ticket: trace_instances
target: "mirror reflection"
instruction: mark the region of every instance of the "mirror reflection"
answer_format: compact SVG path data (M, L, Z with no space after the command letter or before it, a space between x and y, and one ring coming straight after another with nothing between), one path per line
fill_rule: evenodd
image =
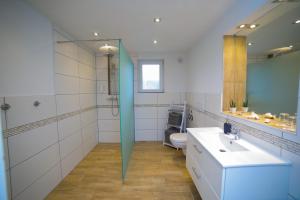
M294 3L279 5L268 11L254 22L247 24L240 24L234 29L233 34L224 36L224 78L223 101L223 111L229 114L234 115L252 120L281 129L287 130L294 133L296 129L296 119L299 96L300 48L300 3Z

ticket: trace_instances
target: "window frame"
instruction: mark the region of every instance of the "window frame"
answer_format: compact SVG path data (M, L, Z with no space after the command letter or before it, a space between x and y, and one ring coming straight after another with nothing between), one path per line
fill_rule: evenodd
M164 93L164 60L162 59L139 59L138 62L138 93ZM159 64L160 68L159 71L160 75L159 84L159 89L143 89L143 83L142 70L142 66L145 64L151 64L155 65Z

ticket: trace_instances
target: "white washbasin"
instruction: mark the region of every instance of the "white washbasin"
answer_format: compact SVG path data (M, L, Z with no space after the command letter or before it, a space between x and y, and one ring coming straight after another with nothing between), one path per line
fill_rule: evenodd
M210 130L211 131L207 131L208 135L207 133L204 137L201 137L202 139L208 143L213 146L221 152L230 152L245 151L249 151L247 148L239 144L234 140L232 135L225 135L225 134L221 132Z

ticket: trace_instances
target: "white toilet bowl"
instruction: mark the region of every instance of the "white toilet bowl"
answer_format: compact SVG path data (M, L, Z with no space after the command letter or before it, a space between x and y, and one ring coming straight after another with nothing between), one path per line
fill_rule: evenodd
M187 138L187 134L185 133L174 133L170 135L170 140L173 145L178 149L182 149L185 156L186 148Z

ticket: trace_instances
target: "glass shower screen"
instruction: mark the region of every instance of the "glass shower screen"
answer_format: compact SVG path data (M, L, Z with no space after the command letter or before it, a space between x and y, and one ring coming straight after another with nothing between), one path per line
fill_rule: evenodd
M121 145L122 167L122 178L124 182L126 175L127 169L133 147L134 143L135 130L134 121L134 66L132 61L126 50L123 45L121 39L119 42L119 90L120 122L120 137Z

